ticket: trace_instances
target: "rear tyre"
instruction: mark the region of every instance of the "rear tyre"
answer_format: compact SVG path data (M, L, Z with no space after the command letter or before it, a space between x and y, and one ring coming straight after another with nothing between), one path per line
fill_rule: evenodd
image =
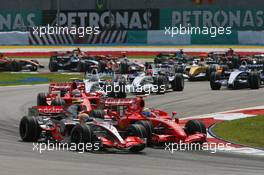
M216 72L212 72L211 74L210 81L210 86L212 90L220 90L221 87L221 83L215 81L220 80L221 76L220 74Z
M260 77L258 73L256 72L250 72L249 77L249 81L248 79L249 85L249 87L252 89L259 89L260 87Z
M25 116L21 119L19 127L20 136L22 140L22 141L29 142L36 142L40 138L41 130L41 129L36 118L31 116Z
M163 76L157 76L155 79L155 83L157 86L157 90L156 94L165 94L166 88L165 81L166 83L165 77Z
M179 73L175 74L175 77L173 81L172 82L172 87L173 91L183 91L184 87L184 79L183 74Z
M44 93L38 93L37 100L37 106L47 106L46 94Z
M210 81L210 79L212 72L216 72L216 66L214 65L210 65L206 71L206 76L208 81Z
M132 124L127 130L128 137L129 136L136 136L143 139L147 138L147 132L145 128L146 127L141 126L143 125L136 124ZM145 147L146 146L145 144L141 144L141 145L134 146L129 149L129 151L134 152L138 152L142 151Z
M193 134L198 133L196 132L206 134L206 128L203 122L202 122L198 120L190 120L186 123L185 127L185 130L186 134L190 135Z
M57 72L58 71L58 67L56 62L50 61L49 66L50 73L51 72Z
M16 61L12 61L11 64L11 71L18 72L22 70L22 67L20 63Z

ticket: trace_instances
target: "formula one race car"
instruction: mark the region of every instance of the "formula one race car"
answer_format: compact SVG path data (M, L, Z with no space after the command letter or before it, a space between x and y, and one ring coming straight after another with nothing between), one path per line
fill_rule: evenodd
M212 90L218 90L222 87L220 86L225 86L232 89L237 89L246 88L255 89L259 89L260 85L264 83L264 75L263 64L254 64L250 65L244 65L240 66L240 68L235 70L231 72L226 71L216 72L212 72L210 80L210 85Z
M55 53L55 55L51 56L49 64L49 70L52 72L56 72L59 70L68 70L80 72L89 72L93 70L94 69L98 69L99 73L101 69L101 65L100 62L96 61L94 57L91 57L84 54L78 49L77 49L70 52Z
M118 60L119 66L119 73L122 74L132 74L136 72L140 72L144 71L144 66L145 68L144 64L141 63L136 61L131 61L126 58L121 58Z
M178 62L186 62L189 58L189 56L184 53L182 49L181 49L175 53L159 53L154 59L154 64L162 64L167 63L174 64Z
M174 91L182 91L184 88L184 79L182 74L178 73L174 74L170 76L158 75L154 76L146 75L142 75L138 76L134 79L132 83L127 86L128 90L127 91L132 93L139 94L151 94L149 93L163 94L169 90L170 89L172 89Z
M39 63L37 60L31 60L17 59L17 60L5 58L0 58L0 70L7 71L12 71L17 72L22 70L37 71L39 67L40 68L44 68L44 66L40 64Z
M111 98L105 99L98 108L106 109L107 113L106 114L111 118L116 121L116 127L120 130L125 130L129 125L133 124L142 125L146 129L147 133L147 140L149 144L157 144L169 142L175 142L177 143L181 141L184 143L204 143L206 140L206 129L203 123L199 121L195 120L191 120L184 124L178 119L172 119L176 114L174 111L171 118L166 112L156 109L144 109L145 104L143 99L140 97L136 98L115 99Z
M210 73L216 70L219 66L215 61L211 60L198 59L194 59L192 64L185 69L189 81L200 80L209 80L210 78Z
M126 92L121 91L115 92L113 90L114 88L112 84L108 82L102 81L80 80L76 80L72 82L52 83L50 83L48 93L44 93L42 92L37 94L37 105L40 106L67 106L71 105L73 101L78 100L82 100L85 105L87 101L93 101L93 103L97 104L98 102L99 97L106 96L116 98L125 98L126 96ZM114 86L118 88L119 84L118 86ZM108 88L110 87L111 89Z
M35 106L31 108L30 107L28 116L23 117L20 122L19 129L21 138L23 141L32 142L44 141L45 142L49 141L54 142L64 143L75 146L77 152L81 145L85 151L95 151L104 149L109 148L114 148L124 150L128 150L132 152L137 152L142 151L145 147L146 130L143 126L135 124L130 125L125 131L119 132L113 125L110 120L101 118L95 118L99 115L92 115L92 113L97 114L99 113L95 111L91 111L91 115L86 123L80 124L78 119L67 119L65 112L62 107L56 106Z
M153 65L149 65L146 71L146 73L141 74L134 78L134 79L128 87L128 91L134 93L138 94L151 93L164 94L167 90L171 89L174 91L182 91L184 88L184 78L182 73L175 73L175 67L165 66L158 64L160 65L155 65L151 64Z

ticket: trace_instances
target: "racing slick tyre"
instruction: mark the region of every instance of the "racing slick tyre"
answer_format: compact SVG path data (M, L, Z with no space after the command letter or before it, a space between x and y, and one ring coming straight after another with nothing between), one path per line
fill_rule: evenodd
M89 115L91 118L97 118L104 119L105 114L104 110L96 109L95 109L91 111Z
M145 139L147 138L147 132L144 126L143 126L139 124L133 124L129 126L127 130L127 135L130 136L136 136L140 138ZM134 152L139 152L143 150L146 146L145 144L141 144L143 145L134 146L129 149L129 151Z
M44 93L38 93L37 100L37 106L47 106L46 94Z
M53 99L51 102L51 106L65 106L66 104L66 103L63 99L59 98L55 98L57 99Z
M141 121L138 121L134 124L138 124L141 125L146 129L147 133L147 138L148 140L151 139L154 128L154 127L151 121L143 120L139 120Z
M221 83L215 81L220 80L221 76L220 74L216 72L212 72L211 74L210 81L210 86L212 90L220 90L221 87Z
M41 129L36 118L31 116L25 116L21 119L19 127L20 136L22 140L22 141L29 142L36 142L40 138L41 130Z
M198 120L189 120L185 125L185 130L186 134L191 135L191 134L195 134L196 132L206 134L206 128L203 122L202 122Z
M10 70L16 72L18 72L22 70L22 67L20 63L16 61L12 61L9 66L10 66Z
M216 66L214 65L210 65L206 71L206 76L208 81L210 81L211 74L212 72L216 72Z
M29 70L32 72L36 72L38 69L38 67L34 65L33 64L30 68L29 66Z
M127 74L128 72L128 67L129 67L127 62L126 61L122 61L120 64L120 74Z
M174 80L172 82L172 87L173 91L183 91L184 87L184 79L183 74L179 73L176 73L175 76Z
M91 144L95 142L96 138L96 137L93 132L90 126L85 124L76 124L78 125L74 126L72 130L70 135L70 139L71 143L75 143L77 145L82 145L85 147L81 148L79 147L81 146L77 146L77 151L82 150L80 149L88 151L84 148L86 148L86 144Z
M162 76L158 76L154 79L155 81L156 86L157 84L157 90L156 94L165 94L166 88L165 81L166 83L166 77ZM163 87L165 88L162 88Z
M236 90L237 89L241 89L241 87L238 81L234 81L233 88L231 85L231 89Z
M56 62L50 61L49 66L50 73L51 72L57 72L58 71L58 67Z
M252 89L259 89L260 87L260 77L258 73L259 72L250 72L248 81L249 83L249 87Z

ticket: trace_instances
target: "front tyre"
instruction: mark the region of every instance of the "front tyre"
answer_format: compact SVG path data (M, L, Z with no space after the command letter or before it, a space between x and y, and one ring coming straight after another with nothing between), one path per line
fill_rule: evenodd
M172 87L173 91L183 91L184 87L184 79L183 74L179 73L176 73L175 76L174 80L172 82Z
M31 116L25 116L21 119L19 127L20 136L22 140L22 141L29 142L36 142L40 138L41 130L41 129L36 118Z
M211 74L210 81L210 86L212 90L220 90L221 86L221 83L216 81L220 80L221 76L220 74L216 72L212 72Z
M46 94L44 93L38 93L37 100L37 106L47 106Z
M154 127L151 121L145 120L142 120L138 121L134 124L138 124L141 125L146 129L147 135L147 139L151 139L153 131L154 131Z
M132 126L131 124L127 130L127 135L130 136L136 136L142 139L146 139L147 137L147 132L144 126L143 126L139 124L132 124ZM146 146L146 144L140 144L142 145L137 145L130 148L129 151L132 152L139 152L143 150Z
M95 137L93 132L90 126L85 124L78 124L72 129L70 137L71 143L73 143L77 145L77 151L82 149L87 151L86 146L88 144L93 144L95 140ZM83 148L78 147L81 145L83 145Z
M202 122L198 120L190 120L186 123L185 127L185 130L186 134L190 135L193 134L198 133L196 132L206 134L206 128L203 122Z
M259 72L250 72L249 77L248 83L249 81L249 87L252 89L259 89L260 87L260 77L258 73Z

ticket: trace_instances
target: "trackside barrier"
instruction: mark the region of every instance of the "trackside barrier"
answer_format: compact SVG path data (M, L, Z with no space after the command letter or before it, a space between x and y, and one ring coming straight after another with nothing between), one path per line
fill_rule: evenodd
M17 31L13 31L11 32L0 32L0 45L29 45L29 32L21 32Z
M232 35L224 35L218 36L213 38L207 35L182 34L178 34L173 36L165 34L165 30L150 30L146 31L125 31L125 33L119 31L119 33L115 32L107 33L112 35L106 35L103 33L97 37L93 38L93 37L86 38L81 41L78 39L74 39L74 36L67 40L64 36L61 40L63 41L70 41L68 42L52 42L49 40L60 41L60 36L57 40L57 38L53 36L47 36L44 38L35 38L28 32L21 32L17 31L7 32L0 32L0 45L58 45L81 44L119 44L126 43L131 44L162 45L201 45L205 44L226 45L264 45L264 31L232 31ZM122 40L118 39L120 33L122 33ZM100 37L104 38L105 35L106 39L100 39ZM47 41L47 43L44 42Z

